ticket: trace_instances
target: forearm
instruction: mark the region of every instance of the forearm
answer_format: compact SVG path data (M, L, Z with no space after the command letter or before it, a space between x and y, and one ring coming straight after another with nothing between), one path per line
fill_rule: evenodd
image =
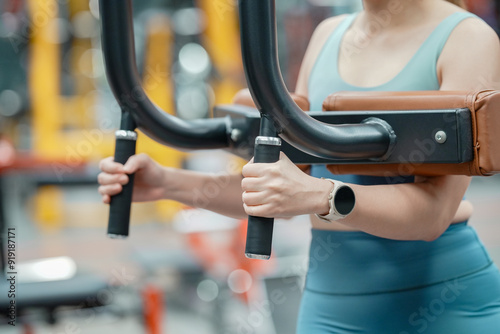
M350 184L356 196L356 203L352 212L346 218L336 221L347 227L385 238L403 240L433 240L443 233L453 220L465 192L470 182L470 178L463 176L444 176L424 178L416 176L415 183L366 186ZM324 215L329 212L329 195L333 187L332 182L307 175L301 171L282 153L278 162L271 164L250 163L244 166L242 172L244 177L242 183L244 207L247 214L264 217L287 217L305 214L317 214ZM326 229L329 223L324 223Z
M346 218L338 221L347 226L358 229L370 234L386 238L400 240L433 240L442 234L451 223L469 183L470 179L462 176L446 176L415 183L388 185L367 186L351 185L356 195L356 206L352 213Z
M165 199L171 199L193 207L205 209L228 216L236 218L241 218L246 217L242 204L241 175L224 173L216 174L203 173L184 170L175 170L174 177L170 177L168 181L170 184L166 185Z

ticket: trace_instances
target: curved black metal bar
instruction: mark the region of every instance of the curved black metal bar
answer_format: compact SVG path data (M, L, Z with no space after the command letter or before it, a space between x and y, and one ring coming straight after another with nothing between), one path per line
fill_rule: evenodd
M278 61L276 39L275 0L239 0L241 38L243 59L247 81L253 98L261 114L271 117L280 136L292 145L302 151L322 158L379 159L383 160L390 152L395 140L395 136L383 121L377 122L373 120L364 124L344 125L330 125L314 120L303 112L294 102L290 96L282 78Z
M129 112L140 129L149 136L162 144L179 148L192 149L200 149L223 148L229 146L227 119L205 119L201 121L185 121L161 111L152 103L143 90L136 66L135 55L131 0L100 0L100 14L102 29L102 45L108 82L123 112Z

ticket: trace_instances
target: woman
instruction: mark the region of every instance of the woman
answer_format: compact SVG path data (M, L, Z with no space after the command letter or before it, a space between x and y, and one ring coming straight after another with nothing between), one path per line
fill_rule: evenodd
M500 326L500 274L467 222L472 213L472 204L462 199L471 179L465 176L415 177L395 180L358 176L338 176L330 174L324 166L313 166L309 175L302 172L283 154L275 164L247 164L240 175L233 175L227 187L219 196L204 204L204 208L234 217L250 215L269 217L287 217L311 213L312 237L310 257L317 265L309 268L298 324L298 333L420 333L443 334L498 333ZM319 25L312 38L303 62L296 93L309 97L312 110L320 110L322 101L329 93L342 90L361 91L476 90L482 87L500 89L500 46L496 34L481 20L459 7L444 0L364 0L364 10L356 14L331 18ZM145 155L140 154L129 159L125 166L115 163L109 158L102 161L99 190L105 203L129 181L126 174L136 172L134 201L145 201L169 198L191 205L197 202L192 189L201 189L221 177L161 167ZM317 217L330 212L329 193L341 182L348 184L356 194L356 207L344 218L327 222ZM337 246L330 253L320 248L333 243Z

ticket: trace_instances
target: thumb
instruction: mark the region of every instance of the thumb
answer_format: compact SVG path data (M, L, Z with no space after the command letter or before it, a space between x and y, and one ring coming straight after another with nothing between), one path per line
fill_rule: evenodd
M134 173L138 170L145 167L147 163L147 159L145 155L139 154L141 155L134 155L130 157L124 165L123 170L125 173L130 174Z

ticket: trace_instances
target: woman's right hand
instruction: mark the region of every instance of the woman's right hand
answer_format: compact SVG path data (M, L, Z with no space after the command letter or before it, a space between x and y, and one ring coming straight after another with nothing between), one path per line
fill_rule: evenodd
M124 165L115 162L113 157L102 159L99 166L102 172L98 176L98 182L100 185L98 189L104 203L110 204L110 197L122 192L122 186L129 182L128 174L135 173L133 197L133 202L142 202L158 200L165 198L167 177L167 169L161 166L144 153L131 156Z

